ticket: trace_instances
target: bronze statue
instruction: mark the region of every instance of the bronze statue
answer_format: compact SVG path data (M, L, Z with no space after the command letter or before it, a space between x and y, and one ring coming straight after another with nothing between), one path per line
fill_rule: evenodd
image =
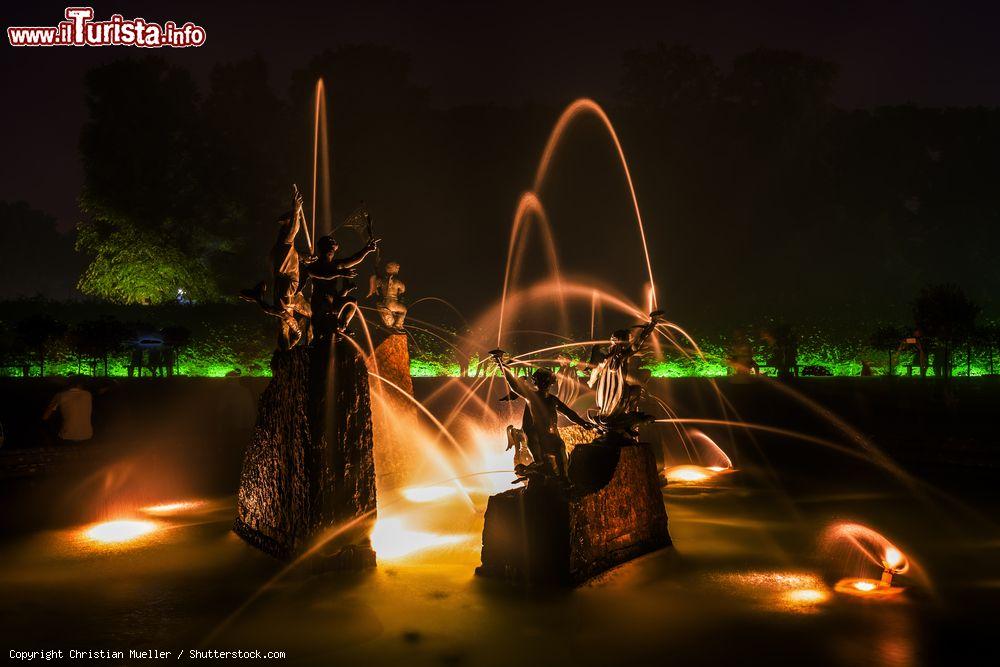
M317 243L317 255L308 259L304 264L306 273L312 280L312 291L311 308L313 315L313 326L316 337L322 340L329 338L332 334L345 332L356 312L356 298L350 295L358 287L350 279L357 276L356 267L371 253L377 251L379 239L370 238L366 246L352 256L340 260L335 256L340 246L331 234L320 238Z
M300 291L300 258L295 246L295 240L304 220L303 198L297 186L293 185L293 208L279 217L277 237L271 251L273 279L272 303L264 301L268 283L262 282L250 290L243 290L240 294L241 299L258 304L266 313L278 318L281 323L281 333L279 337L279 347L286 350L295 347L302 339L304 329L311 315L310 305Z
M372 275L370 279L370 287L367 297L377 296L376 302L385 326L397 333L403 333L403 325L408 309L402 301L402 296L406 290L405 284L397 277L400 269L399 262L388 262L385 266L384 275Z
M596 412L593 418L606 432L611 431L635 437L634 425L644 417L637 412L641 386L628 381L629 364L633 356L640 350L662 319L663 311L653 311L647 324L638 326L635 335L628 329L616 330L611 337L611 346L606 352L595 347L591 360L591 373L588 386L596 389Z
M558 415L563 414L572 422L587 429L593 429L594 425L579 415L549 391L556 378L548 369L538 369L531 375L533 386L526 381L515 376L503 358L504 352L500 349L489 352L503 374L511 393L506 399L524 398L526 402L521 429L533 462L527 465L521 464L514 466L519 478L529 478L538 475L551 476L568 483L568 464L565 444L560 437L558 429Z

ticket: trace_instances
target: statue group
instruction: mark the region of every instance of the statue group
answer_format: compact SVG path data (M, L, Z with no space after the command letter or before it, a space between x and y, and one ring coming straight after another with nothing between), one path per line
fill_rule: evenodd
M335 335L346 335L359 307L354 293L358 286L352 280L358 276L358 268L370 254L377 252L380 241L369 232L367 244L351 256L338 257L339 244L332 234L321 236L307 256L301 257L296 246L299 233L305 229L302 193L293 185L292 209L277 218L277 237L270 253L272 263L271 296L268 300L268 284L266 280L240 293L241 299L257 304L265 313L278 319L281 325L277 348L289 350L303 342L326 341ZM375 296L385 326L395 333L402 333L407 308L403 303L404 285L398 277L400 266L397 262L388 262L382 275L372 274L368 298Z
M389 386L373 416L367 360L349 327L360 310L355 293L359 267L380 247L366 211L356 212L343 224L366 231L367 243L352 255L340 257L338 243L331 234L312 241L306 226L301 193L293 185L292 208L277 219L277 237L271 251L272 277L240 295L280 322L278 345L271 362L272 378L261 397L256 426L245 455L234 531L249 543L278 557L291 558L308 551L326 556L321 562L334 569L358 569L376 564L369 537L377 509L375 433L380 439L380 475L400 486L412 468L407 452L416 414L408 419L413 394L405 322L407 311L399 263L389 262L371 274L367 293L381 319L372 338L374 358L379 368L376 384ZM562 356L557 373L537 367L528 378L517 373L521 363L498 348L489 354L510 390L503 401L524 401L520 427L508 426L507 435L520 487L491 497L485 514L480 574L529 583L578 583L618 563L671 543L651 447L641 442L639 426L650 418L639 410L642 385L637 380L637 356L662 320L662 312L653 311L646 322L611 334L609 347L594 347L586 368L588 386L594 390L595 407L582 416L570 406L580 383L576 365ZM568 453L559 425L560 414L585 435ZM295 244L303 231L310 251L301 257ZM334 533L339 538L326 546L322 536Z
M504 377L510 392L502 401L525 399L521 428L508 427L509 449L515 449L515 471L523 482L539 476L553 479L566 486L570 485L566 447L559 433L558 414L566 417L571 423L598 434L595 443L625 445L638 440L638 425L650 418L638 409L643 386L630 373L630 362L641 349L662 319L662 311L653 311L647 323L628 329L617 330L611 335L609 348L594 347L589 365L588 386L595 390L596 408L588 413L587 418L582 417L551 391L559 379L569 377L569 359L561 356L558 374L544 368L535 369L528 380L515 374L505 352L499 348L489 353ZM522 444L527 450L528 462L519 448Z
M485 513L480 575L535 586L578 584L611 567L671 543L654 457L650 445L640 442L640 425L652 418L638 410L643 389L636 357L662 320L662 313L654 310L646 323L612 333L609 347L594 347L587 367L587 385L595 391L595 407L582 416L551 390L568 397L576 394L577 368L567 357L561 357L557 373L541 367L532 372L529 379L514 372L512 359L501 349L490 353L511 392L500 400L525 402L520 428L507 426L508 448L514 450L514 469L522 486L491 497ZM569 454L558 424L559 414L591 436L578 441Z
M246 451L237 502L238 514L233 530L249 543L279 558L291 558L316 545L323 535L338 526L353 525L355 529L340 537L321 561L332 569L355 569L373 566L376 560L367 535L376 516L374 432L368 370L363 353L351 334L351 322L360 310L355 293L359 267L379 248L379 239L372 234L370 217L361 212L368 238L364 246L352 255L340 256L338 242L331 233L312 241L306 226L301 192L293 185L291 209L277 218L277 236L271 250L272 277L239 295L279 321L278 345L271 361L272 378L261 398L255 428ZM383 275L373 275L370 283L390 339L400 341L405 351L403 284L398 278L399 264L388 263ZM306 236L310 251L301 255L297 246L300 233ZM397 355L404 370L408 377L408 355Z

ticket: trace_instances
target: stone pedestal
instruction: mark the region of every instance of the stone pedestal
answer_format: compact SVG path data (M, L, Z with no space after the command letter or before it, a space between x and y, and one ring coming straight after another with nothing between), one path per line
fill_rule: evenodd
M408 348L408 336L404 333L393 333L383 337L376 333L373 341L375 361L378 369L377 373L387 380L402 388L405 392L412 396L413 392L413 386L410 371L410 358Z
M368 375L363 358L348 341L341 340L275 353L272 359L272 378L261 397L256 424L244 457L234 532L250 544L280 559L294 558L310 547L320 535L331 529L351 526L319 551L325 564L337 570L375 566L375 556L367 537L376 514L376 488Z
M658 482L655 461L648 443L637 443L622 447L599 444L580 444L571 452L569 469L574 488L568 495L554 483L531 482L526 488L514 489L491 497L486 510L483 536L482 563L476 574L534 586L574 585L638 556L670 545L667 516Z
M386 491L406 485L416 466L413 434L419 418L413 402L406 397L413 395L413 387L410 371L410 358L408 350L408 339L406 333L391 333L387 335L376 333L374 355L379 375L388 382L383 382L371 376L370 384L373 395L374 454L380 482L380 489Z

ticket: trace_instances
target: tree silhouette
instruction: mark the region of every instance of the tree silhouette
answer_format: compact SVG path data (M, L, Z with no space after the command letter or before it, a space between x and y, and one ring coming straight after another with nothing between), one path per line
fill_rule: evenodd
M942 284L925 287L918 296L913 305L913 316L916 326L930 339L935 348L935 355L941 355L936 361L935 366L948 378L951 374L951 353L958 346L968 341L974 331L975 321L980 309L966 295L956 284Z
M27 203L0 201L0 291L3 297L31 297L42 294L52 297L66 297L75 292L74 286L82 263L74 252L72 235L60 233L57 229L54 218L30 207Z
M29 316L15 324L15 330L17 339L39 366L39 375L44 377L46 361L49 355L52 345L66 333L67 329L66 325L45 314L41 313Z
M994 322L990 322L976 327L972 337L975 345L986 352L988 364L987 367L988 375L995 375L994 359L995 351L1000 345L1000 327Z
M871 335L869 339L869 344L873 349L887 353L887 375L894 376L894 371L893 354L898 350L901 342L905 336L905 332L901 327L890 325L877 328Z
M179 288L196 301L212 300L220 295L210 264L212 257L227 247L227 238L217 235L218 203L216 194L206 187L205 137L199 116L197 88L189 73L158 58L116 61L89 71L86 81L89 120L82 130L80 144L85 178L80 204L87 217L78 227L77 248L93 257L78 285L82 292L121 303L163 303L176 299Z
M168 355L168 373L172 375L174 371L174 367L182 350L186 348L190 343L192 335L191 331L185 327L178 325L170 325L162 328L160 332L165 344L167 348L163 354Z
M91 373L95 375L98 363L103 363L103 372L106 377L109 372L109 356L121 351L127 331L124 325L113 317L106 316L99 319L83 321L74 326L69 334L78 357L89 359L91 367Z

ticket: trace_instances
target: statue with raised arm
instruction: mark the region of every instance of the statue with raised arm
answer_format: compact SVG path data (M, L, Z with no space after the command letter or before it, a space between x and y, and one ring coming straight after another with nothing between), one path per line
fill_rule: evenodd
M403 324L408 310L402 298L406 290L405 284L398 277L400 269L400 264L396 262L388 262L385 266L384 275L373 274L370 279L368 297L376 296L376 302L385 326L397 333L403 333Z
M533 462L527 465L521 464L514 467L520 479L541 475L558 478L561 482L568 483L568 463L565 445L560 436L558 428L558 415L562 414L575 424L588 429L595 428L592 423L583 418L549 391L555 380L554 375L548 369L538 369L531 375L531 382L514 374L505 360L503 351L498 349L489 352L503 374L511 393L508 399L524 398L526 402L521 429Z
M588 386L595 389L597 410L593 418L606 432L611 431L631 437L635 437L634 425L644 417L638 413L638 402L641 386L628 381L629 363L633 356L640 350L662 319L663 311L654 311L646 324L635 327L635 333L627 329L617 330L611 335L611 346L605 352L596 348L592 356L590 376Z
M351 293L358 287L350 280L358 275L356 267L369 255L377 250L379 239L371 238L363 249L346 258L337 258L339 245L332 235L326 235L317 240L317 254L304 263L306 273L313 282L311 305L315 335L320 339L326 339L335 333L345 333L356 312L356 298Z
M279 319L281 323L281 332L279 338L279 347L286 350L295 347L302 339L304 329L311 314L310 306L300 290L300 258L295 246L296 238L304 220L303 198L297 186L293 185L293 205L291 210L279 216L276 240L271 249L273 284L272 301L266 302L267 282L261 282L252 289L241 291L240 298L259 305L266 313Z

